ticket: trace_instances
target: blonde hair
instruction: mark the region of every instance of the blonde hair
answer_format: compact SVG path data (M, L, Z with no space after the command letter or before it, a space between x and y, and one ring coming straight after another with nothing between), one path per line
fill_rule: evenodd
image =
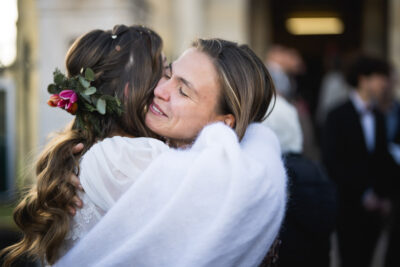
M239 45L236 43L220 39L198 39L193 43L193 47L206 54L211 58L219 76L219 81L221 89L220 99L217 111L221 114L232 114L235 118L235 124L234 129L241 140L247 127L251 122L261 122L268 116L267 111L276 93L272 80L264 64L247 45Z

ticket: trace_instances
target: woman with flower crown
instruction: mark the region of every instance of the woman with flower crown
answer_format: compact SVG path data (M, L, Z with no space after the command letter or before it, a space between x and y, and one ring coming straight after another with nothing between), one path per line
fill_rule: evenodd
M49 105L64 109L76 116L73 124L50 143L39 159L36 170L39 181L14 211L14 219L25 235L21 242L9 248L6 265L20 255L37 257L46 263L64 266L257 266L262 260L276 236L283 216L285 204L285 176L278 143L272 132L260 125L253 123L262 121L274 96L273 85L264 65L248 47L219 39L199 40L176 61L165 70L161 53L161 40L157 34L144 27L117 26L111 31L93 31L84 35L73 44L66 57L67 77L56 70L53 83L49 87L50 96ZM78 172L84 192L77 193L84 203L72 219L68 213L77 191L67 178L74 169ZM85 149L78 155L72 154L72 147L82 142ZM157 139L163 140L177 149L172 149Z

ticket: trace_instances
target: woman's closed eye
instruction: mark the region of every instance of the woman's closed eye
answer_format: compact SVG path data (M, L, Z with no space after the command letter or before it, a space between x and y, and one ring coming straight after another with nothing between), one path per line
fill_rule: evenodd
M167 79L171 79L172 73L171 64L167 65L169 66L164 67L164 77Z
M164 69L164 71L163 76L167 79L171 79L171 72L169 68L168 67Z
M188 97L188 96L182 89L182 87L179 87L179 93L183 96Z

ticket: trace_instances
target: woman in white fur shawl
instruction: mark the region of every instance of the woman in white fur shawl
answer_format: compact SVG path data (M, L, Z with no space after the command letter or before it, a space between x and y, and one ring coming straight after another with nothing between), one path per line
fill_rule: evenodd
M115 136L96 143L85 154L80 165L80 180L85 192L79 194L84 203L83 209L78 209L65 243L67 249L72 248L64 257L57 261L56 266L257 266L262 260L277 234L283 217L285 205L285 174L280 155L279 145L273 133L259 124L248 124L262 121L274 94L273 84L263 64L248 47L218 39L199 40L169 67L166 77L159 81L145 117L146 126L152 131L165 138L170 145L181 149L174 150L154 139Z

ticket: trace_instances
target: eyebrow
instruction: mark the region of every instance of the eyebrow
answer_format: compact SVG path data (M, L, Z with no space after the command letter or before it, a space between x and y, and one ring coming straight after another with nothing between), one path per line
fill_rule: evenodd
M178 76L176 76L177 79L184 84L196 94L197 94L197 91L193 85L193 84L188 81L182 77ZM171 64L170 62L169 67L172 74L173 74L172 62Z

